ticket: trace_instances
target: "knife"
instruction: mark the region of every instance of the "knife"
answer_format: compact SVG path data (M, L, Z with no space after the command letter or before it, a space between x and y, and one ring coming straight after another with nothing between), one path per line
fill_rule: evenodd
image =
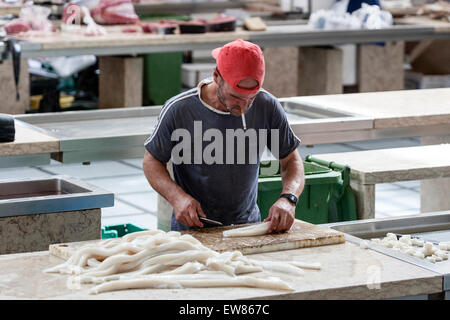
M212 225L218 226L222 226L223 224L221 222L205 218L201 217L199 217L199 220L205 223Z

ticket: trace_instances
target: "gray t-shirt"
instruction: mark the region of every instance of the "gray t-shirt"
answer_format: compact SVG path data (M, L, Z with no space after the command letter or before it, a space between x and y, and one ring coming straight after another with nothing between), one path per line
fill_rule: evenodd
M298 147L300 141L291 130L284 111L276 98L262 88L245 114L247 130L243 131L243 122L241 117L237 117L228 112L222 112L206 104L200 97L200 87L213 80L205 79L199 85L168 100L163 107L154 130L145 143L146 150L154 157L164 163L172 160L174 179L181 188L199 202L207 218L219 221L225 225L257 222L261 220L259 209L256 203L259 167L261 156L266 147L276 157L280 159L284 158ZM178 222L172 213L171 230L186 230L190 228Z

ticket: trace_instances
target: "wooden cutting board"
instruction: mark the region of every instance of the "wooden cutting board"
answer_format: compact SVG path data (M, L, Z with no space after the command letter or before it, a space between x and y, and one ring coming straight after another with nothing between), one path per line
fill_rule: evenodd
M299 220L295 220L291 228L288 232L282 233L248 237L222 237L222 231L252 225L250 224L232 226L218 227L187 231L183 232L190 234L199 240L206 246L218 252L238 250L245 254L250 254L293 249L326 245L344 243L346 238L343 233Z
M294 224L288 232L284 233L247 237L237 237L229 238L221 236L223 231L246 226L251 224L232 226L205 228L197 230L183 231L182 233L190 234L199 240L204 245L216 251L220 252L238 250L245 254L250 254L302 248L344 243L345 239L344 234L335 230L322 227L299 220L295 220ZM79 247L88 244L93 244L103 240L94 240L92 241L87 241L58 244L53 244L49 246L49 253L67 260Z

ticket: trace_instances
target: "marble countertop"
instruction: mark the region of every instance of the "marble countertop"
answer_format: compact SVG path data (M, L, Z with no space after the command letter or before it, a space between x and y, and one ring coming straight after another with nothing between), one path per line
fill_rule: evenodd
M305 275L300 277L283 274L271 273L290 284L296 290L292 292L253 288L197 288L175 289L145 289L108 292L97 295L89 295L88 291L93 285L77 285L69 275L47 274L41 270L64 262L60 258L50 255L48 251L5 255L0 256L0 299L170 299L174 300L195 299L211 300L258 299L379 299L428 294L442 292L443 280L441 275L369 249L364 249L350 242L342 244L265 253L250 255L255 259L284 261L294 260L312 262L321 262L322 270L305 270Z
M320 154L317 158L327 161L333 161L337 163L345 164L351 166L351 178L363 184L387 183L401 181L430 179L450 177L450 144L437 144L420 146L372 150L365 150L352 152Z
M43 153L59 152L59 148L60 144L59 140L44 133L43 130L16 119L15 122L15 140L12 142L0 143L0 156L25 155Z
M295 102L320 107L326 109L349 113L362 116L369 117L374 119L374 129L408 127L430 125L441 125L450 123L450 88L410 90L344 94L293 97L289 99Z

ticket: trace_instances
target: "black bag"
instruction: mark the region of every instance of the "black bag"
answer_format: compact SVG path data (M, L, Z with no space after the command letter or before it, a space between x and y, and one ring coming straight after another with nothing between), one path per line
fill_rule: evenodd
M0 142L10 142L14 141L15 137L15 124L14 119L12 116L5 114L0 114Z

